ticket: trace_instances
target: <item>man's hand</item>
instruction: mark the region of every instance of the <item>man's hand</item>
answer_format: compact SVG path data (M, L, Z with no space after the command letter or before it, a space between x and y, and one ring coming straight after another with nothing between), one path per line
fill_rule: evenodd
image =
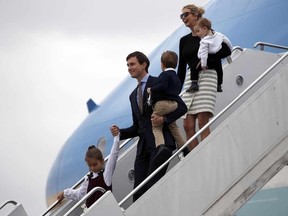
M155 114L152 114L151 119L152 125L154 126L158 126L164 123L164 119L163 116L159 116Z
M111 133L113 136L117 136L120 132L120 128L119 130L118 126L114 125L113 124L110 128Z

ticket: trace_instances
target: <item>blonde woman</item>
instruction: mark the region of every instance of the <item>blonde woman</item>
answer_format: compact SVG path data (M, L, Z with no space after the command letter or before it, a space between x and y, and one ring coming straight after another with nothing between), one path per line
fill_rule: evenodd
M200 129L206 125L214 114L214 110L216 101L217 83L217 74L215 69L209 69L209 65L215 64L219 64L219 60L232 54L231 51L227 45L223 43L221 49L215 54L209 54L207 65L208 65L208 69L200 71L196 69L199 62L198 56L197 55L201 40L196 34L194 28L199 18L205 13L204 9L193 4L190 4L183 7L180 17L186 27L190 28L192 32L180 38L179 49L179 64L177 73L180 79L182 86L185 91L182 98L188 108L188 112L184 117L183 125L186 135L187 140L191 138L196 132L196 120L198 120L198 128ZM190 73L199 73L199 79L197 83L196 91L190 92L185 92L191 85ZM210 133L210 129L208 128L201 133L201 141L205 139ZM189 146L190 151L198 145L198 140L195 138Z

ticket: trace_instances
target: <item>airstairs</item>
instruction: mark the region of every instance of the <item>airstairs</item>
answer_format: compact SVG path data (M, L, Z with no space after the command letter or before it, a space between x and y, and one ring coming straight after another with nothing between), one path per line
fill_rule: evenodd
M28 216L21 203L17 203L17 202L13 200L9 200L0 205L0 215L4 215L4 212L6 216Z
M80 215L84 216L97 215L117 216L166 215L199 215L204 216L232 215L259 190L278 172L288 163L288 117L286 113L288 108L288 53L278 54L255 50L237 48L232 56L233 64L224 64L224 92L217 96L216 113L218 113L209 123L187 142L187 144L200 135L203 130L209 126L213 129L210 135L203 141L189 154L180 160L178 155L182 149L178 151L137 188L133 191L133 165L136 146L132 145L119 157L113 179L113 194L108 190L99 200L83 213L81 206L85 201L86 197L76 203L67 200L61 203L56 203L42 215L71 215ZM165 176L161 179L133 204L131 196L158 171L169 163L169 169ZM227 79L232 81L227 83Z
M236 101L231 104L227 111L235 105L237 109L215 129L210 136L164 176L158 183L125 211L124 215L194 215L232 215L286 164L288 160L288 117L286 113L288 106L288 97L286 93L288 89L288 63L287 52L281 59L271 66L263 76L249 89L239 96L239 99L254 90L254 94L238 106Z

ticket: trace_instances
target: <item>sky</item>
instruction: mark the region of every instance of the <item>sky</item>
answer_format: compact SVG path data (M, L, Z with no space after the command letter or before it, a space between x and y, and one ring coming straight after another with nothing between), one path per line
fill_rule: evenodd
M48 174L60 148L88 114L86 103L90 97L98 104L128 75L125 57L131 52L138 50L148 54L172 33L182 25L179 15L183 6L192 3L203 7L208 0L183 1L127 0L114 2L90 0L40 0L0 0L0 143L1 147L0 156L0 170L1 174L0 195L0 205L9 199L22 203L29 216L40 215L46 211L45 190ZM8 207L0 211L0 216L5 215Z

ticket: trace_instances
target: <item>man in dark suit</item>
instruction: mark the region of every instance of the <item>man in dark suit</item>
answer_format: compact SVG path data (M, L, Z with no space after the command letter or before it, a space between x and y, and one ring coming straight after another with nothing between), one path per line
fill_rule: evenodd
M125 139L139 136L139 140L137 146L137 151L134 166L134 172L135 176L134 187L135 188L144 180L156 169L167 159L172 155L172 151L176 148L175 141L170 132L167 126L170 123L175 121L187 112L187 108L181 98L177 101L178 107L174 112L170 113L163 117L161 117L161 121L164 121L163 133L166 147L168 147L170 154L166 153L165 157L160 157L162 161L156 160L158 161L153 160L156 154L155 140L152 131L152 126L151 119L153 119L151 106L148 106L147 101L148 96L147 89L148 87L155 86L158 82L158 78L149 75L148 70L150 63L146 55L138 51L136 51L128 55L126 59L129 72L132 78L135 78L140 84L140 88L138 89L139 84L130 95L129 99L131 104L133 123L129 128L119 129L118 126L114 125L110 128L112 134L116 133L120 131L120 139ZM163 170L137 192L134 195L133 199L134 201L140 197L143 193L165 174L167 167ZM141 95L138 94L139 89L141 89ZM159 123L159 116L156 116L157 120Z

